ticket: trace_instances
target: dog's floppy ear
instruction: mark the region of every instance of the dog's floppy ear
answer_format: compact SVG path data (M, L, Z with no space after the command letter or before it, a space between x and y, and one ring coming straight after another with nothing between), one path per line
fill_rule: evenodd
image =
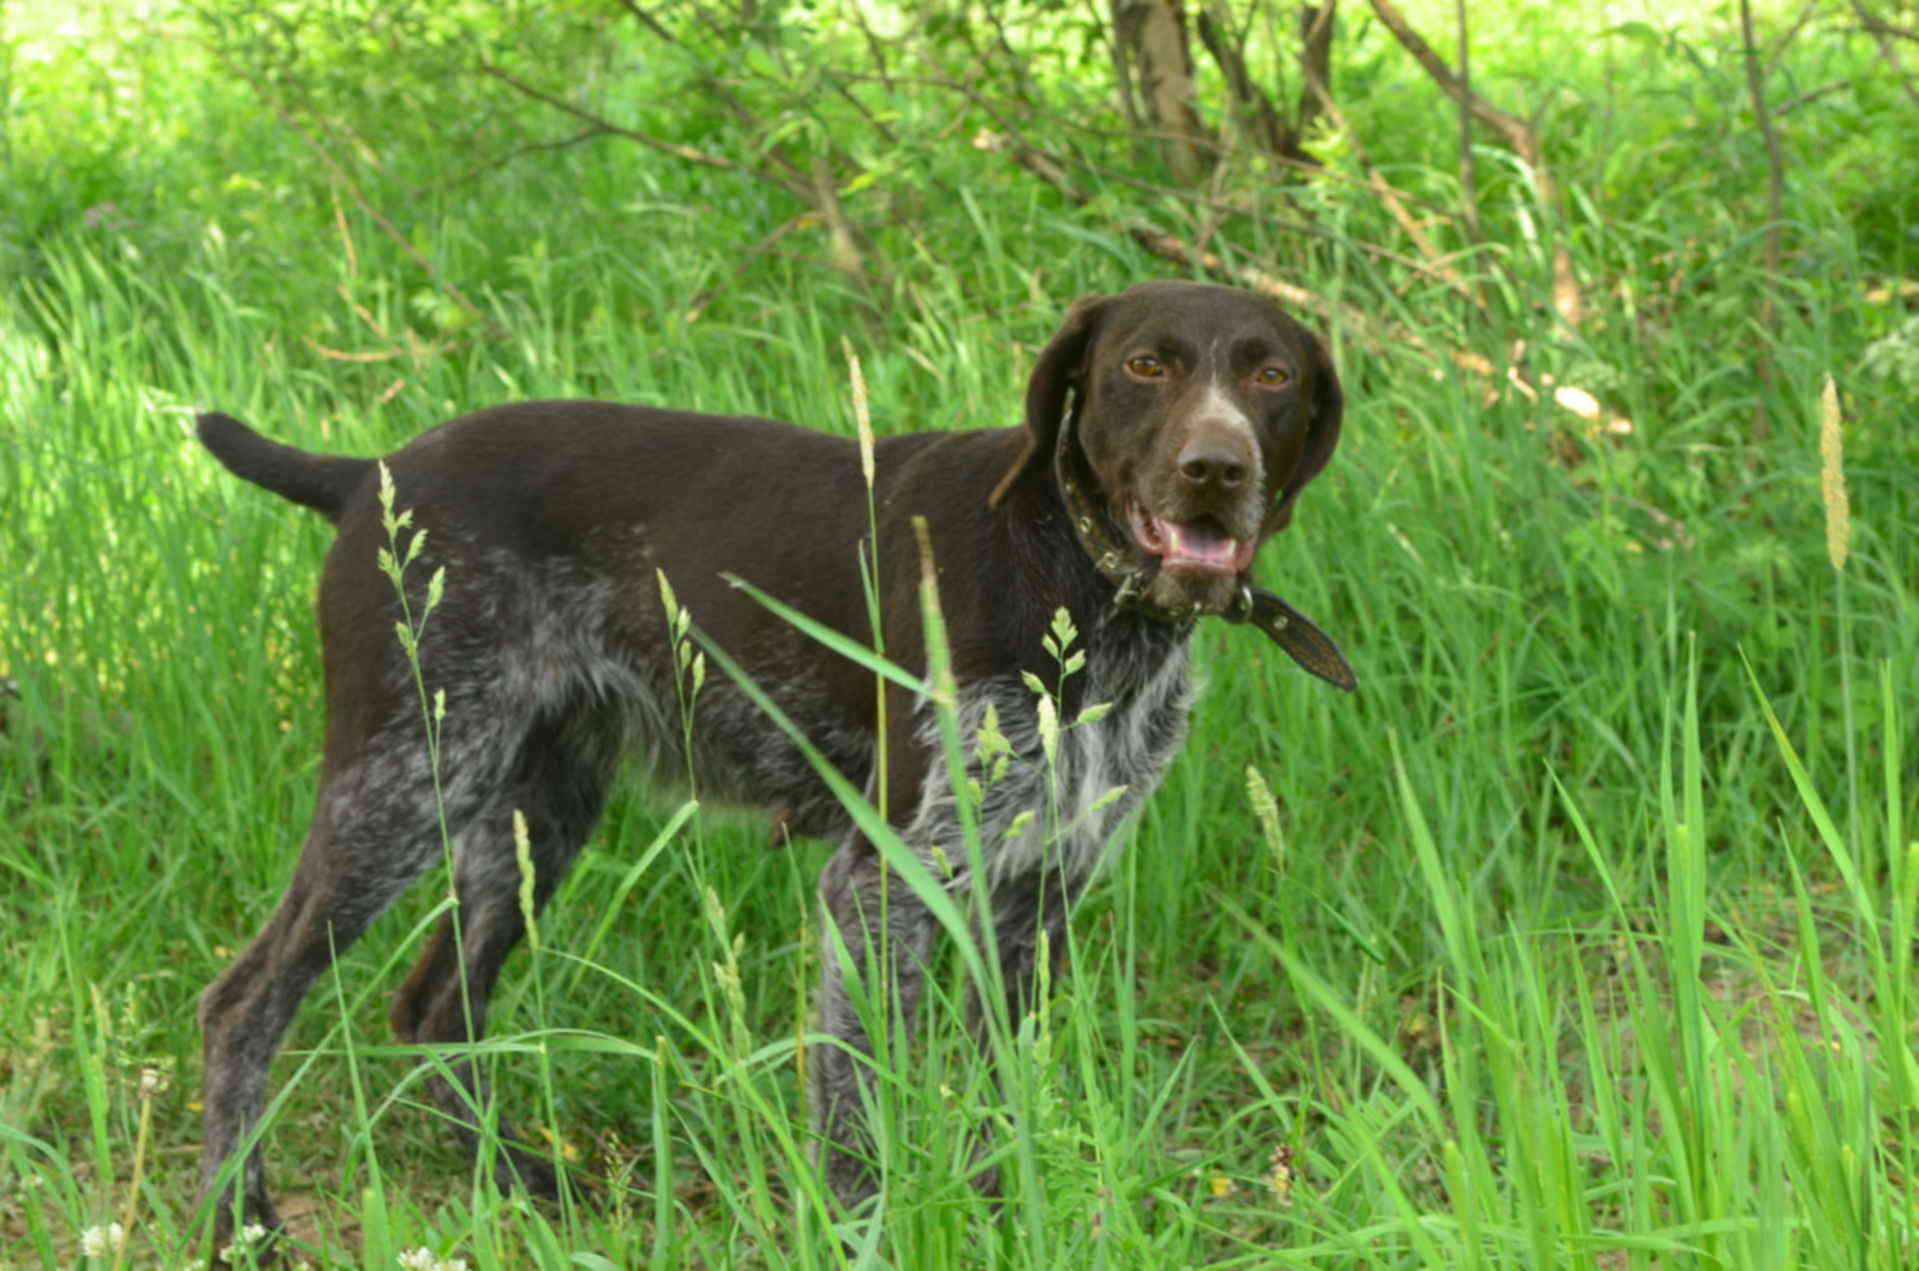
M1043 472L1050 463L1069 392L1083 387L1087 351L1102 315L1114 296L1090 295L1074 301L1057 332L1040 355L1029 380L1025 401L1025 434L1021 451L989 496L988 506L996 509L1010 490L1031 471Z
M1345 395L1322 340L1302 328L1301 335L1308 348L1307 359L1311 384L1311 415L1310 430L1297 467L1278 498L1268 520L1271 533L1283 529L1290 523L1295 499L1304 486L1326 466L1338 442Z

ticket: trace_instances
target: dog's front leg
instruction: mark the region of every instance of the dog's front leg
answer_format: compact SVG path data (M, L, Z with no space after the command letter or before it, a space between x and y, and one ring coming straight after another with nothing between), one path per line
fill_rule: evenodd
M818 1026L832 1041L809 1050L810 1085L820 1164L830 1191L850 1210L876 1193L882 1157L873 1088L874 1059L898 1054L913 1029L937 922L903 879L890 874L875 847L856 834L829 862L821 877L823 971ZM885 1045L874 1046L876 1031Z
M993 946L1000 967L1008 1029L1017 1034L1027 1014L1043 1008L1041 977L1056 978L1065 965L1067 923L1072 908L1084 886L1084 880L1072 878L1053 865L1045 865L996 883L991 896ZM970 994L969 1015L984 1050L987 1005L976 989Z

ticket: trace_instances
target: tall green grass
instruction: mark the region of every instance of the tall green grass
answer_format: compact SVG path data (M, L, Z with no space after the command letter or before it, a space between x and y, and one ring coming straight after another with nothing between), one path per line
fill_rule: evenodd
M1245 630L1202 626L1197 657L1209 684L1189 749L1072 925L1073 974L1034 1020L1007 1021L1001 1085L966 1036L964 957L935 983L924 1044L882 1079L890 1188L882 1222L839 1228L812 1175L796 1070L818 935L811 881L830 844L766 848L764 827L719 809L625 789L503 983L480 1056L503 1108L556 1151L593 1200L551 1211L497 1196L457 1155L420 1094L435 1059L388 1042L381 1000L445 901L437 878L383 919L309 1001L276 1073L268 1162L296 1236L325 1264L389 1267L410 1249L489 1266L1906 1268L1915 1262L1913 715L1919 652L1908 401L1861 366L1897 316L1858 297L1912 267L1873 179L1842 164L1841 122L1804 105L1806 163L1832 143L1834 180L1798 184L1793 231L1819 266L1767 281L1744 199L1756 179L1715 54L1699 52L1687 81L1649 65L1621 91L1568 74L1561 169L1598 314L1575 337L1526 315L1527 245L1487 281L1515 291L1499 330L1482 330L1322 239L1299 281L1407 325L1435 347L1512 348L1633 419L1630 437L1589 439L1546 406L1331 331L1351 402L1344 445L1261 572L1343 642L1363 689L1337 698ZM122 1223L126 1266L177 1265L199 1256L196 996L271 910L305 824L318 757L318 652L308 604L326 527L225 477L188 438L194 408L220 407L300 445L372 454L457 411L515 396L597 394L852 428L843 348L857 350L881 431L1015 423L1023 371L1071 296L1166 272L1125 240L1008 182L886 235L899 290L881 327L805 254L736 259L793 212L770 195L604 149L562 151L472 191L372 189L409 210L408 233L480 305L491 335L436 307L431 287L236 87L196 77L190 45L141 37L13 59L6 106L12 169L0 270L0 751L0 1265L81 1265L84 1232ZM1451 159L1414 148L1429 108L1382 57L1363 107L1409 181L1443 193ZM1827 374L1840 384L1854 515L1851 558L1835 571L1822 535L1816 402ZM1750 375L1752 302L1770 285L1783 297L1772 388ZM996 1212L965 1181L988 1128L1012 1190ZM1354 239L1376 232L1375 209L1325 196L1320 222ZM1851 67L1832 43L1803 42L1786 63L1809 80ZM1773 429L1761 447L1745 431L1763 390Z

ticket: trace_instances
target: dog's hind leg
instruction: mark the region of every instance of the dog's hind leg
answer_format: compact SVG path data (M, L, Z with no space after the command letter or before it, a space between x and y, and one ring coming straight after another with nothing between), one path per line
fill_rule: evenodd
M546 721L532 728L500 793L460 836L454 861L457 909L443 916L425 951L393 1000L388 1018L403 1041L424 1044L478 1041L484 1032L488 1001L506 957L526 932L513 821L516 810L525 818L533 877L533 904L536 913L554 891L599 818L617 765L619 734L616 722L583 715ZM477 1152L485 1098L476 1065L468 1058L448 1062L451 1078L437 1074L429 1080L433 1096L470 1151ZM504 1190L518 1184L536 1195L553 1196L557 1186L550 1165L524 1147L503 1118L495 1124L507 1168L496 1177Z
M314 982L403 890L443 856L443 831L454 835L485 806L481 793L497 788L498 725L483 711L458 712L476 722L458 727L450 714L442 734L443 775L437 787L420 720L402 718L363 743L332 746L309 831L291 882L273 915L245 952L203 993L198 1009L203 1035L203 1098L202 1196L216 1204L216 1231L222 1240L245 1225L280 1226L267 1191L259 1145L249 1146L238 1174L221 1183L222 1171L253 1130L265 1105L269 1065L293 1016Z

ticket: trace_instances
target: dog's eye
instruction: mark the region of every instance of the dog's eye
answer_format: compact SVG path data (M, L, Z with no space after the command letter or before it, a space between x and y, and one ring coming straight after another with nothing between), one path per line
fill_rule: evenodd
M1161 379L1167 374L1166 366L1158 359L1149 355L1140 355L1129 359L1126 363L1126 368L1136 377L1144 379Z
M1255 381L1262 386L1269 387L1278 387L1288 383L1291 377L1284 368L1274 365L1268 365L1258 370L1254 376Z

